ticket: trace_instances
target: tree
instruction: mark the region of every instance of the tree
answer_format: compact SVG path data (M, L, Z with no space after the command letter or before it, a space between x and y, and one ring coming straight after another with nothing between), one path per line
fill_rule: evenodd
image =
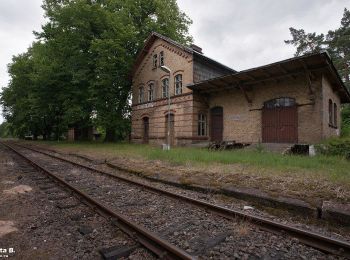
M0 138L6 138L11 136L10 133L10 126L8 122L4 122L0 124Z
M289 29L293 39L291 40L285 40L286 45L287 44L291 44L297 47L297 49L295 55L296 56L313 53L320 52L325 47L324 44L324 35L322 34L318 35L315 33L307 33L302 29L297 30L297 29L291 27Z
M329 30L326 36L322 34L318 35L315 33L308 33L306 34L304 30L298 30L290 27L290 31L292 36L292 40L286 40L285 44L291 44L297 47L295 55L296 56L312 53L316 53L326 49L332 58L333 62L345 84L345 85L350 91L350 11L345 8L341 22L340 27L333 31ZM342 133L346 135L350 135L350 105L343 105L342 110Z
M330 30L327 35L328 50L334 61L336 67L343 79L348 88L350 89L350 11L345 8L340 28L333 31Z
M330 30L325 37L322 33L318 35L315 33L307 33L302 29L298 30L294 28L289 28L292 38L291 40L285 40L285 43L293 45L296 47L296 51L295 56L298 56L306 54L315 53L325 50L330 54L335 65L344 82L348 89L350 89L350 11L345 8L340 27L334 31Z
M0 102L3 106L6 118L16 130L16 134L20 136L30 132L36 136L40 134L49 137L53 132L56 139L71 126L86 129L92 126L104 128L106 135L106 141L112 141L124 139L130 128L130 95L131 89L130 74L132 65L145 40L152 31L156 31L185 44L191 43L192 39L188 34L188 27L192 21L180 11L175 0L44 0L43 6L47 20L40 32L35 32L37 40L27 52L15 57L9 67L9 71L11 79L10 83L3 91Z

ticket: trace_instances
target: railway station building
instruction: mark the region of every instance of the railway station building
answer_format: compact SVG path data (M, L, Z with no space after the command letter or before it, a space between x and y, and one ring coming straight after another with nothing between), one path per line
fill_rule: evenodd
M170 125L170 145L186 145L216 141L232 141L249 144L261 143L315 144L326 138L340 135L340 112L341 104L350 102L350 95L333 64L329 55L325 52L297 57L242 71L236 71L203 55L201 48L195 45L185 46L157 33L152 33L145 42L144 47L137 57L132 73L132 127L131 140L136 143L162 144L167 142L168 125ZM170 95L170 113L168 105L168 95ZM164 66L170 69L165 72Z

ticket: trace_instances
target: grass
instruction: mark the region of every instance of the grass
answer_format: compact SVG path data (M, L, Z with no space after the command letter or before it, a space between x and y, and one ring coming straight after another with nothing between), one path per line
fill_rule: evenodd
M310 157L294 155L283 155L264 152L240 150L224 151L209 151L205 149L193 148L174 148L169 151L164 151L159 148L146 145L142 145L122 143L103 143L81 142L72 143L64 142L44 142L55 148L60 148L98 154L108 157L115 156L121 156L133 158L137 157L149 160L159 160L168 162L178 165L186 165L189 163L198 166L206 167L214 163L226 165L237 164L256 168L257 169L263 169L270 174L282 174L286 173L299 174L310 174L316 176L321 176L331 181L350 183L350 161L338 156L332 156L318 155L314 157Z

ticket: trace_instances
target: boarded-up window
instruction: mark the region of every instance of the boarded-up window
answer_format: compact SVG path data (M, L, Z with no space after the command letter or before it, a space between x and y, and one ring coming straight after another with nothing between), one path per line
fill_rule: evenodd
M329 125L333 125L333 103L331 99L329 99Z

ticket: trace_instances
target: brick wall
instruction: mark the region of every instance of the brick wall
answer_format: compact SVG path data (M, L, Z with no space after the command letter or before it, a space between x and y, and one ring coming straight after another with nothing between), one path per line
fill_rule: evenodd
M314 104L311 103L309 92L305 77L299 77L296 79L289 79L264 85L259 85L253 86L251 90L246 93L252 101L250 105L240 90L236 89L231 91L221 92L212 95L209 99L209 104L210 108L217 106L223 106L223 111L224 125L223 136L224 140L234 140L240 142L254 143L262 141L262 109L264 102L275 98L284 97L288 97L295 98L298 105L298 139L299 143L314 143L319 141L322 137L321 110L322 106L321 89L321 82L317 81L313 83L313 88L315 92L314 100Z
M190 90L185 86L193 82L193 59L192 55L158 38L154 43L149 53L141 63L133 78L133 86L132 90L133 96L132 100L133 104L132 113L132 142L142 142L143 132L143 117L149 117L149 143L154 144L160 144L165 143L166 133L166 116L168 112L168 102L167 98L162 98L162 91L161 80L169 76L158 67L154 69L152 65L153 56L155 53L159 56L160 51L164 51L165 65L171 69L171 74L169 82L169 87L171 99L171 112L175 118L174 130L175 134L175 143L178 145L190 142L189 140L192 136L193 122L193 98ZM145 93L147 93L147 84L152 81L155 83L156 91L154 102L145 102L141 104L138 103L138 90L141 85L145 85ZM182 74L183 94L174 96L175 91L174 78L178 73Z
M341 106L339 97L336 93L332 88L332 86L328 79L324 76L322 78L322 99L323 97L322 109L323 113L322 120L323 131L322 136L324 138L328 138L334 136L339 136L340 134L341 115L340 110L340 106ZM334 126L331 124L329 124L329 99L331 99L333 104L336 103L337 107L337 124L338 125Z
M234 140L238 142L255 143L262 141L262 108L265 102L272 99L283 97L295 98L297 104L298 124L298 143L316 143L325 138L339 134L340 122L340 101L338 95L332 90L332 86L327 79L321 75L316 75L312 82L312 93L310 93L305 74L294 78L286 78L282 80L252 86L247 91L247 95L253 101L249 104L241 90L236 89L201 95L197 93L193 94L190 89L186 88L187 84L193 83L193 55L186 52L158 38L153 44L148 54L140 64L133 77L132 97L132 142L142 142L144 129L143 122L144 117L149 117L149 144L161 144L166 142L166 116L168 112L167 98L162 98L161 80L169 76L158 67L153 69L153 55L164 51L165 65L171 69L170 81L171 111L175 118L174 133L176 145L184 145L190 143L208 141L210 134L210 108L217 106L222 106L224 123L223 140ZM147 99L147 87L151 81L155 86L155 96L152 102L138 103L138 91L140 86L144 86L145 92L145 99ZM328 99L336 103L338 108L337 115L337 127L330 127L328 123ZM198 113L207 115L208 123L207 136L198 136ZM174 76L181 73L183 77L183 94L175 96Z

